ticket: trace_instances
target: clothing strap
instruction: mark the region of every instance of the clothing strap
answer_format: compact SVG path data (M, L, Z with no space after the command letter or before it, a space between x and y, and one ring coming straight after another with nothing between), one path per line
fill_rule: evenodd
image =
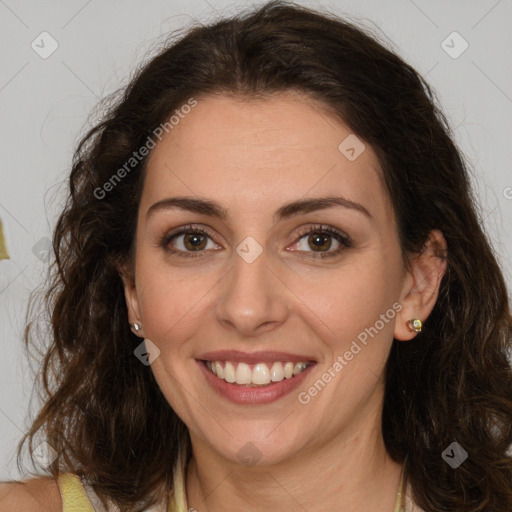
M57 480L62 499L63 507L63 512L96 512L86 494L79 476L73 473L72 472L58 474Z
M168 512L188 512L188 506L186 500L185 475L187 464L187 451L184 445L186 443L182 443L179 452L175 470L174 473L173 485L174 491L169 498L169 503Z
M405 507L404 509L405 501L405 494L403 491L404 476L404 472L405 464L402 469L401 475L400 478L399 488L398 492L394 509L394 512L405 512Z

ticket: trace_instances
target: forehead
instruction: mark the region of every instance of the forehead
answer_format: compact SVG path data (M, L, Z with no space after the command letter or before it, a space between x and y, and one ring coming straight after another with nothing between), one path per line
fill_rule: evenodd
M310 196L342 195L353 201L363 203L372 214L388 217L391 213L391 206L382 178L382 172L376 155L372 148L354 135L349 127L328 114L322 104L299 93L288 92L274 95L265 99L215 95L197 98L197 105L186 114L181 115L179 121L152 151L148 160L141 206L147 206L166 197L177 195L194 195L212 198L234 211L238 208L272 213L284 202Z

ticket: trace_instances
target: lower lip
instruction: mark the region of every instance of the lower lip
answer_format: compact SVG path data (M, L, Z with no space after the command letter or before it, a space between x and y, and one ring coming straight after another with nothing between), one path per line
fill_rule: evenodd
M281 382L272 383L264 387L247 387L229 383L224 380L217 377L208 369L204 361L197 361L207 381L216 392L235 403L240 404L267 404L275 401L290 393L302 383L311 369L316 365L312 364L299 374L289 379L284 378Z

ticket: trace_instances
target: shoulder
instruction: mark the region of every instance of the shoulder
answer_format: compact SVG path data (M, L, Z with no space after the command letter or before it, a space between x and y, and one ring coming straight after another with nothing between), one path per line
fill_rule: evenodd
M55 478L51 477L39 477L20 481L16 481L0 482L0 512L62 512L62 501L58 484Z

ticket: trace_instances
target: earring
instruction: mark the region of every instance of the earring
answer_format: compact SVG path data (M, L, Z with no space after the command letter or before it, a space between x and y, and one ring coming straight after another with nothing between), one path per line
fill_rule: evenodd
M133 329L138 333L141 329L141 326L139 324L135 323L133 324L132 325Z
M408 322L410 327L413 331L418 333L422 331L422 323L420 319L413 319Z

